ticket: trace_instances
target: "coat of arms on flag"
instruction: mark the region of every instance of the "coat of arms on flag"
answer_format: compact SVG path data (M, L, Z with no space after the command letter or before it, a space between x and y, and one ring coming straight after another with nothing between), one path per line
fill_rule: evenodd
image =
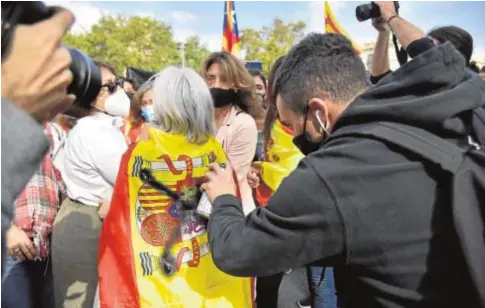
M203 145L188 143L184 136L167 134L157 129L150 129L150 141L141 141L132 145L123 157L113 195L110 211L103 224L103 229L100 241L99 268L100 281L99 285L101 307L117 308L122 307L230 307L244 308L252 307L253 301L251 279L232 277L220 271L213 262L210 253L206 227L206 222L193 211L189 211L181 222L178 208L170 197L141 181L139 174L142 169L149 169L157 180L163 183L184 198L193 196L196 192L196 181L204 176L211 162L225 163L227 159L220 144L213 137ZM175 273L170 277L165 276L160 267L163 250L173 232L177 227L179 232L171 251L172 257L176 260Z

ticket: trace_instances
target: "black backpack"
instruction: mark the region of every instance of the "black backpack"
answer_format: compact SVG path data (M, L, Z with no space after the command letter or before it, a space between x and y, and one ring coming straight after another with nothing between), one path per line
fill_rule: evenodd
M482 307L485 307L485 108L480 108L473 111L472 130L475 136L469 136L462 146L458 146L422 129L398 123L382 122L345 126L334 131L328 140L346 136L364 136L374 138L397 146L417 154L426 162L439 165L450 176L451 186L450 196L454 226L461 246L468 270Z

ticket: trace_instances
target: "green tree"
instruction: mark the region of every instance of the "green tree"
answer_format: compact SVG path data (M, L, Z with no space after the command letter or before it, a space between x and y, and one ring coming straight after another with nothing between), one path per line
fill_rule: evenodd
M301 21L294 23L291 22L286 24L280 19L276 18L270 27L264 27L261 29L243 29L241 37L243 48L246 52L246 61L261 61L263 65L263 71L268 74L274 62L281 56L287 53L296 42L303 38L304 34L305 23Z
M159 71L168 65L178 65L182 63L181 54L173 37L171 29L165 22L147 17L104 16L88 33L78 34L69 34L65 37L64 44L82 50L95 59L99 59L113 64L118 74L123 74L127 66L135 67L151 71ZM198 68L200 64L195 65L198 60L209 52L202 45L197 37L192 37L187 41L186 52L186 60L189 65Z
M198 36L194 36L188 38L185 43L185 52L186 66L192 68L198 72L199 72L202 62L207 58L210 53L206 46L202 45Z

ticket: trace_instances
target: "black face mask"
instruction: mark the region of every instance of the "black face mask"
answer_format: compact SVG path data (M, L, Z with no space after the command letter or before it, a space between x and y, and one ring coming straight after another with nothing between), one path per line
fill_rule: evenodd
M216 108L222 108L235 103L237 98L237 94L235 90L231 89L211 88L210 91L213 101L215 109Z
M293 138L293 142L296 147L306 156L313 152L317 151L319 149L322 142L313 142L310 137L307 133L306 130L306 125L308 112L308 108L305 113L304 122L304 128L303 133Z

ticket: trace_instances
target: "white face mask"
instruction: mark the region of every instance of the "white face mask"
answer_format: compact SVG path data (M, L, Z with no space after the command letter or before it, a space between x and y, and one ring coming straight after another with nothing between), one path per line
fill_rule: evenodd
M116 92L108 97L105 102L104 111L110 115L117 117L125 118L129 115L130 107L130 100L124 91L119 88Z

